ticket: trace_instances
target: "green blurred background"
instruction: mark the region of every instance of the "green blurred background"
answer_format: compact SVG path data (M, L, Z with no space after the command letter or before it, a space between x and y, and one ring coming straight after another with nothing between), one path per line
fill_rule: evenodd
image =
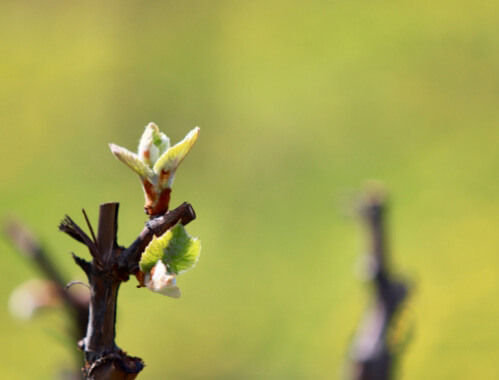
M499 377L499 179L499 11L497 1L285 1L62 2L5 1L0 4L0 89L1 161L0 214L16 214L35 229L69 279L84 279L68 254L70 250L87 257L85 248L57 231L58 222L66 213L82 224L82 206L95 223L100 202L120 201L119 242L127 246L144 226L143 198L138 178L110 154L107 144L113 142L134 150L145 125L152 120L176 142L197 124L201 127L200 139L180 169L174 185L172 207L186 200L193 204L198 217L187 230L202 239L203 249L197 268L178 278L183 295L178 301L135 288L134 278L120 289L116 343L131 354L141 356L147 364L142 377L153 379L327 379L340 377L350 339L368 300L368 287L356 278L353 269L367 242L357 220L344 214L349 202L369 177L384 180L391 192L390 235L396 267L418 285L410 307L416 333L401 362L401 379L490 379ZM64 314L50 311L29 322L16 321L7 313L7 298L16 285L36 275L36 271L1 239L2 263L0 282L0 377L4 379L49 379L73 357L64 340Z

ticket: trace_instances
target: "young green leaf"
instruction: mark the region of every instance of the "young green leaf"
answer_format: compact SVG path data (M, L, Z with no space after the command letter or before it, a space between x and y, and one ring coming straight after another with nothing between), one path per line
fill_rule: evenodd
M182 224L179 223L159 238L154 237L147 247L142 255L139 265L141 270L145 273L149 273L160 259L172 273L177 274L187 271L195 265L199 257L201 247L201 243L197 238L193 238L188 235Z

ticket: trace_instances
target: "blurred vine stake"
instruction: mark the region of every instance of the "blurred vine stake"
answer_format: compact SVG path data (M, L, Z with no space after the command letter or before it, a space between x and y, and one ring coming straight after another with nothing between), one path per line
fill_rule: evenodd
M385 233L386 195L384 189L378 184L371 184L366 193L361 208L361 215L367 228L370 241L368 260L368 273L374 289L374 298L371 306L367 311L356 334L351 351L351 362L348 378L356 380L387 380L393 378L396 360L410 337L410 330L404 330L404 304L409 294L409 287L406 283L395 278L390 271Z
M197 139L200 128L195 128L177 145L170 147L168 137L161 133L155 124L149 123L139 143L138 155L111 143L111 150L115 156L138 174L142 181L146 198L146 213L150 216L146 226L132 244L127 248L118 245L117 240L118 203L101 204L96 237L85 213L85 218L91 234L91 238L67 215L58 228L87 247L93 260L87 261L73 254L74 261L87 275L90 288L90 299L87 330L85 337L80 342L80 348L84 350L86 363L83 372L87 379L134 379L145 365L140 358L129 356L115 344L117 297L121 283L127 281L131 274L136 275L141 286L146 286L153 291L173 297L179 297L180 293L175 280L176 275L194 266L199 256L200 242L187 234L183 226L195 219L194 210L188 203L184 203L175 209L168 212L171 187L176 170Z

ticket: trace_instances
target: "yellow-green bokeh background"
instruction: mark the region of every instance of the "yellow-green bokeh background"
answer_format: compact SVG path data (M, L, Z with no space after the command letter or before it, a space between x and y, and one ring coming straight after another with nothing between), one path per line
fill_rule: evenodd
M184 297L176 301L136 288L134 279L121 287L116 342L131 354L141 356L147 363L144 379L338 379L350 338L367 301L367 288L354 275L353 267L366 242L356 220L344 216L344 203L369 177L384 180L391 192L390 234L396 267L418 284L411 308L417 332L401 364L401 379L491 379L499 377L499 153L499 10L496 2L484 1L263 1L73 2L4 1L0 6L0 99L1 161L0 214L17 214L37 230L68 279L83 278L67 252L86 255L85 248L57 231L58 221L67 213L80 223L82 206L95 222L100 202L120 201L119 242L128 245L143 226L142 195L137 177L111 156L106 143L113 142L133 150L146 123L153 120L176 142L197 124L201 127L200 139L180 169L174 185L172 207L189 200L199 216L187 229L202 239L203 252L196 268L178 279ZM2 265L0 281L0 377L4 379L51 379L61 364L73 360L62 335L65 321L61 313L47 313L27 323L11 319L6 310L8 296L14 287L37 273L2 240Z

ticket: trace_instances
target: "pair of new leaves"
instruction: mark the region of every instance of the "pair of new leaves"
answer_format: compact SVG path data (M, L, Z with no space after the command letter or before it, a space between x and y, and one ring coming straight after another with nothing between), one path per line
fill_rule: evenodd
M110 144L111 150L115 157L121 161L138 174L142 182L146 201L145 210L151 216L167 212L171 188L177 168L191 149L198 138L199 132L198 127L189 132L181 142L171 147L169 139L154 123L150 123L146 128L140 140L137 154L114 144ZM154 237L143 253L139 264L141 270L144 274L144 284L153 291L175 298L180 297L180 291L176 284L176 275L185 272L194 266L199 257L201 246L199 239L190 237L183 226L179 223L160 237Z

